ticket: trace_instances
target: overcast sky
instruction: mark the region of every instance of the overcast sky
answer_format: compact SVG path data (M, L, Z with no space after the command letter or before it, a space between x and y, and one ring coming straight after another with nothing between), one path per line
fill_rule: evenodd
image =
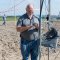
M14 15L14 12L15 11L15 16L16 15L20 15L24 13L25 13L25 9L27 4L30 3L32 3L33 4L35 9L36 9L34 12L36 13L34 14L39 14L39 10L37 10L38 9L40 8L40 0L7 0L1 0L0 3L0 15L3 15L5 13L7 15ZM60 0L51 0L51 14L54 15L58 15L60 10ZM49 0L45 0L46 2L44 2L44 6L43 9L42 14L46 14L47 12L47 8L46 7L48 6L47 3L45 3ZM14 6L15 5L15 10L14 9ZM14 1L15 1L15 4L14 3Z

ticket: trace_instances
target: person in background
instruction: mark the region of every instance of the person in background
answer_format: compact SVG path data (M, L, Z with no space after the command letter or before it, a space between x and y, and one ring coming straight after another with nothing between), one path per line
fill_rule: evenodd
M3 24L1 25L6 25L6 15L4 14L2 18L3 18Z

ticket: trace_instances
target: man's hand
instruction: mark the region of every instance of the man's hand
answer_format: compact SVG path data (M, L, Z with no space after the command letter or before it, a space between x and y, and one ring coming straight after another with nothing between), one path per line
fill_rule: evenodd
M39 29L39 28L38 24L34 23L33 26L35 26L35 28Z

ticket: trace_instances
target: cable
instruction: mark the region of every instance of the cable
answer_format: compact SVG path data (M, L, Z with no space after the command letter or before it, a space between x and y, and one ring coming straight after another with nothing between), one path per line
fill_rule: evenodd
M9 12L10 11L15 11L10 9L14 9L14 6L12 6L12 7L5 11L0 12L1 13ZM22 1L15 5L15 7L16 7L25 1L27 0L22 0Z
M59 52L56 56L54 60L56 60L57 56L59 55L60 51Z
M44 0L45 10L46 14L48 12L48 8L46 2L46 0Z

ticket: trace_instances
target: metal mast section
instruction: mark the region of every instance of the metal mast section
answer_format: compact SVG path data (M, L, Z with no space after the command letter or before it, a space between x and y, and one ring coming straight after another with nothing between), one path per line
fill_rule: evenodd
M48 25L48 31L50 28L50 12L51 8L50 10L51 6L51 0L48 0L48 13L47 17ZM49 46L48 48L48 60L49 60Z
M39 60L41 59L41 16L43 4L44 0L40 0L40 14L39 19L40 17L39 22L39 33L40 39L39 37L40 41L39 52Z
M48 0L48 15L47 16L48 20L47 18L48 24L48 30L50 27L50 18L51 6L51 0Z
M16 14L15 7L15 0L14 1L14 20L16 23L16 15L15 12Z

